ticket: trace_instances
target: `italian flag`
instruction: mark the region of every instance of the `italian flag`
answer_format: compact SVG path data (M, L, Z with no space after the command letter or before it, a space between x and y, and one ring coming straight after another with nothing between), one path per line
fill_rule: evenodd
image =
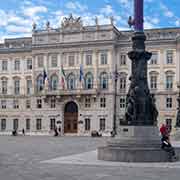
M65 89L65 76L66 78L65 73L63 67L63 65L61 65L61 83L62 89Z

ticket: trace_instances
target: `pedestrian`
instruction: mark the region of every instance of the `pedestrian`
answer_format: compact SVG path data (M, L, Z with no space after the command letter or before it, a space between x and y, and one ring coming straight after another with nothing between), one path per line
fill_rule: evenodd
M61 126L59 126L58 130L60 137L61 135Z
M56 126L55 125L54 131L54 135L55 137L58 136L58 130Z
M168 136L166 125L163 123L160 128L160 132L162 137Z
M23 127L22 131L22 135L25 136L25 131Z
M175 154L175 151L171 144L169 140L169 137L167 136L163 136L161 140L162 141L161 148L168 153L168 160L171 162L177 160L177 158Z

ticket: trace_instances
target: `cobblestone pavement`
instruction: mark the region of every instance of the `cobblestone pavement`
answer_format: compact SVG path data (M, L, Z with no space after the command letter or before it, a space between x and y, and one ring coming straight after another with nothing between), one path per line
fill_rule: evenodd
M166 180L179 180L180 163L173 165L168 166L164 165L149 165L141 164L133 165L126 163L118 165L100 164L92 163L88 164L87 162L83 164L79 163L46 163L46 161L50 161L54 159L58 159L62 160L66 157L77 157L76 153L77 154L87 154L84 152L95 152L97 147L103 145L107 138L74 137L40 137L20 136L16 137L6 136L0 136L0 180L132 180L157 180L161 179ZM90 161L93 162L89 154Z

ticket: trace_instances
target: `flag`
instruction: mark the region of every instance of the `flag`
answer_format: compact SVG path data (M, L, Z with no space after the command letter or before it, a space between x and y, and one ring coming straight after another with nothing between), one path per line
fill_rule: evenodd
M79 81L82 82L83 78L83 67L81 63L80 68L80 72Z
M64 90L65 88L65 76L66 78L65 73L63 67L63 65L61 65L61 85Z

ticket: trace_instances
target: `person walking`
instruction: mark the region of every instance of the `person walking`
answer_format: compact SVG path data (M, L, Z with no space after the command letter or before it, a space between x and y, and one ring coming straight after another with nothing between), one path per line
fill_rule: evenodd
M23 127L22 131L22 135L25 136L25 131Z

